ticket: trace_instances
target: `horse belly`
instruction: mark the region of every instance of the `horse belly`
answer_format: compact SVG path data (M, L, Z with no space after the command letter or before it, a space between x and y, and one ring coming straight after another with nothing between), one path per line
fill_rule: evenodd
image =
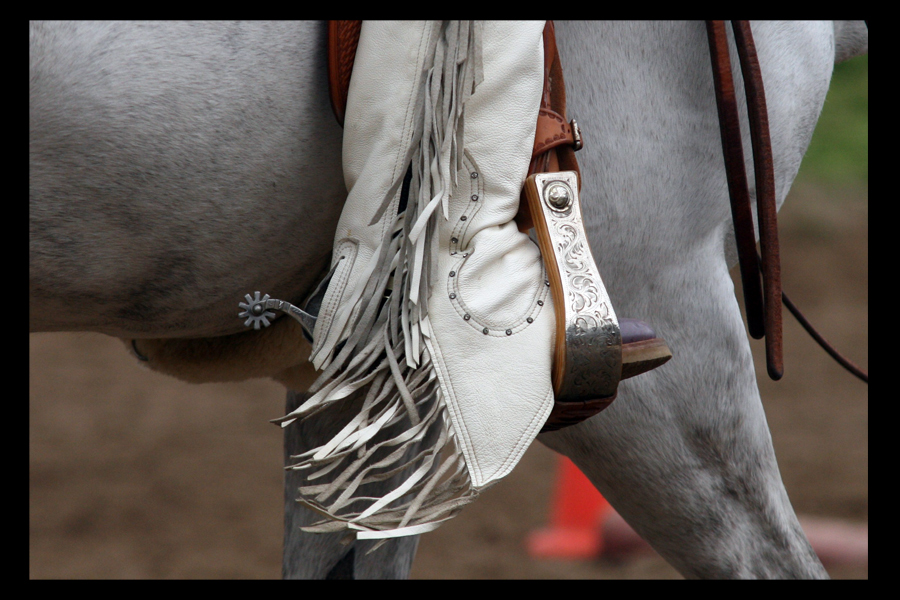
M300 303L329 262L332 236L346 192L341 171L341 131L329 109L324 22L237 23L76 23L31 23L30 38L30 294L32 331L90 330L125 337L184 337L224 335L242 330L236 307L245 293L260 289Z

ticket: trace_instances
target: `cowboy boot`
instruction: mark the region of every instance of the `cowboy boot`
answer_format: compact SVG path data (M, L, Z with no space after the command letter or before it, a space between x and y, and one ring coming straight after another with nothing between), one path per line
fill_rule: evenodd
M298 457L294 468L310 470L309 485L300 489L301 502L329 517L311 531L351 530L360 538L383 538L432 530L512 470L541 428L554 405L551 372L555 327L553 306L539 249L514 223L530 157L543 81L542 23L366 22L363 26L349 90L345 121L344 166L349 195L335 237L332 276L315 325L312 363L323 372L302 407L281 419L282 425L323 412L355 393L364 396L358 415L328 443ZM379 498L364 497L360 487L402 473L395 490ZM319 477L340 472L326 483L314 483Z

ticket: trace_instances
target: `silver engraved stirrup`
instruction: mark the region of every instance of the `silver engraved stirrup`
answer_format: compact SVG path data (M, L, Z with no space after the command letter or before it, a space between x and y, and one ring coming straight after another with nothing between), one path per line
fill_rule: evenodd
M578 178L574 170L533 174L526 180L525 190L553 296L557 325L553 378L553 385L557 404L576 404L607 399L610 403L615 396L622 371L622 340L617 318L591 252L584 227L578 192Z

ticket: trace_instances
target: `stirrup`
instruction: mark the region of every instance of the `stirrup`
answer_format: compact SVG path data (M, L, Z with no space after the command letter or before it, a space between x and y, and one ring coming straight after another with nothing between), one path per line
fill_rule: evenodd
M557 327L552 380L555 397L554 409L541 432L553 431L579 422L603 410L615 399L619 381L645 372L666 363L672 355L664 340L656 337L652 329L642 322L629 320L625 339L592 255L584 226L578 191L578 177L574 170L532 174L525 182L525 194L544 261L554 302Z

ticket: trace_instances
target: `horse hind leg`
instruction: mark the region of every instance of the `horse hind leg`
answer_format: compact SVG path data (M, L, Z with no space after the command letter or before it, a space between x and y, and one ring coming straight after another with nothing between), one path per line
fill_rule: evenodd
M724 259L685 266L683 272L659 282L661 298L691 298L691 302L658 303L649 318L671 346L675 357L663 367L620 384L618 399L604 412L576 426L540 436L542 443L572 458L628 523L683 575L690 578L824 578L828 576L803 533L782 482L757 386L748 342Z

